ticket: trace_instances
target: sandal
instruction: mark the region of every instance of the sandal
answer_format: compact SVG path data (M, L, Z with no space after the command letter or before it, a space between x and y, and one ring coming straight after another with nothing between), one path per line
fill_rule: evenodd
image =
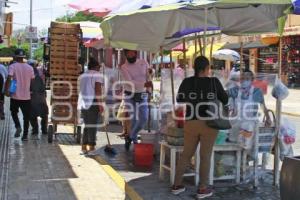
M123 133L117 136L123 139L127 137L128 137L129 134L125 133Z

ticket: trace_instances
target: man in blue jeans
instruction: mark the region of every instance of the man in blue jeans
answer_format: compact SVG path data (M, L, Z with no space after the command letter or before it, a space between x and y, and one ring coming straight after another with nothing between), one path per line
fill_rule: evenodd
M129 150L131 143L137 143L137 136L139 132L145 125L148 119L148 95L147 90L150 86L151 88L151 84L148 80L148 71L149 65L146 61L141 59L137 59L137 51L129 50L124 50L126 61L121 67L121 73L123 84L125 99L125 103L128 110L129 116L131 120L131 129L130 134L125 140L125 146L126 150Z

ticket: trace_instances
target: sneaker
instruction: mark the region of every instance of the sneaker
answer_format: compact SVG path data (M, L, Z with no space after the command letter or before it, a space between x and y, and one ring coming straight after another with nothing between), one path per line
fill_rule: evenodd
M125 147L126 151L129 151L130 147L132 141L131 138L127 137L126 139L125 137Z
M15 134L14 138L15 136L15 138L20 137L20 132L21 134L22 130L21 128L17 128Z
M21 139L23 141L28 141L28 136L27 135L23 135Z
M31 134L34 135L38 135L38 132L34 131L33 130Z
M177 195L178 195L186 190L187 189L183 186L181 185L177 186L173 186L171 192L172 190L172 194Z
M213 195L213 193L212 189L206 188L204 189L202 189L198 190L197 194L197 198L199 199L203 199L209 197Z

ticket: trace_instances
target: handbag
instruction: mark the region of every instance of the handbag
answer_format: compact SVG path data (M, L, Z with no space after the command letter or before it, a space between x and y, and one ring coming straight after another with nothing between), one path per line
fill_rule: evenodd
M217 117L213 117L215 118L211 120L207 120L206 123L208 127L219 130L226 130L231 129L231 125L229 119L229 111L227 106L223 106L219 99L218 98L217 90L215 80L212 80L213 84L212 82L211 87L213 91L211 92L214 93L215 98L213 99L211 103L218 106L209 105L207 111L209 113L217 113ZM217 112L215 111L216 107L218 108ZM220 115L222 112L222 116Z

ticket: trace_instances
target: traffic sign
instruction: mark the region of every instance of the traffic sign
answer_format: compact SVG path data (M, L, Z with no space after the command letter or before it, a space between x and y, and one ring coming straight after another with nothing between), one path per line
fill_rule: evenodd
M29 26L28 25L25 29L25 34L26 32L25 37L28 39L37 39L38 37L37 31L37 27Z

